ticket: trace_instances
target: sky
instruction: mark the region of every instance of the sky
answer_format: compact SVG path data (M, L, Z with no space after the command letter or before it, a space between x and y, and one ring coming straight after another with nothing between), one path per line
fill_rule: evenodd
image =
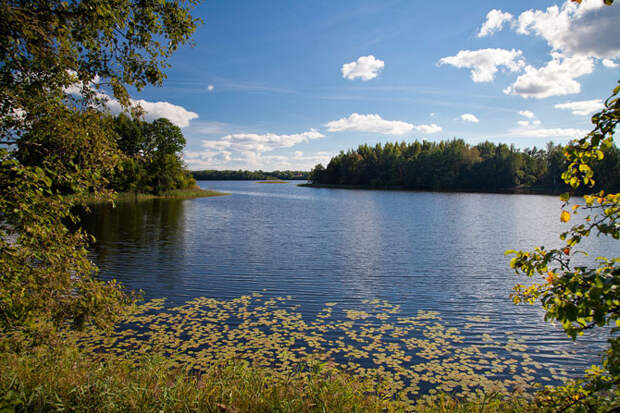
M283 1L207 0L195 8L192 14L204 20L193 36L194 45L181 47L171 58L165 85L132 92L133 101L141 103L149 120L164 116L181 127L187 142L183 157L189 169L309 170L319 163L327 164L333 155L365 143L424 140L433 141L461 138L472 145L486 140L525 147L544 147L548 142L563 143L586 134L592 127L590 116L600 108L620 78L620 2L605 7L602 0L550 1L479 0L446 2L413 0L345 0Z

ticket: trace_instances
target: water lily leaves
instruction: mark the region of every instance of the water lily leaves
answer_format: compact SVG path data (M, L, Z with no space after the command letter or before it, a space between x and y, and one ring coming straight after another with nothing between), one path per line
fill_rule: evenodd
M139 307L119 329L106 334L94 331L82 333L79 339L82 346L94 352L108 352L119 354L158 352L168 356L173 366L196 371L205 371L212 363L226 360L243 361L253 365L272 368L275 374L287 374L292 371L302 371L318 363L324 371L340 369L352 372L360 380L367 380L371 389L389 398L399 394L407 400L432 391L442 391L465 395L485 389L508 391L516 386L529 387L537 375L553 380L566 376L566 372L549 368L535 361L521 338L509 335L504 338L495 338L484 330L489 318L477 315L464 317L465 329L470 324L477 327L465 336L456 328L442 324L440 313L431 311L420 311L414 316L402 317L400 307L378 299L364 301L365 309L342 308L336 303L327 303L313 319L298 311L299 307L290 305L291 297L264 297L259 292L229 300L198 298L177 307L166 307L165 300L152 300Z

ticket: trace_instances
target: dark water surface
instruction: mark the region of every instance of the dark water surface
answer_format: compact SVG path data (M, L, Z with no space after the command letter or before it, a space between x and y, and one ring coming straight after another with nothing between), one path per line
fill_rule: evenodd
M401 306L403 316L415 315L418 310L439 311L446 327L457 327L470 343L479 340L481 332L501 341L509 334L524 340L532 356L548 366L565 368L570 375L578 375L586 367L598 361L606 338L598 331L571 343L559 327L545 323L540 306L514 306L509 298L513 284L528 281L514 276L503 252L508 249L530 249L535 245L559 246L558 234L569 226L559 221L560 199L550 196L338 190L298 187L294 184L260 184L249 181L209 181L200 183L200 187L229 192L229 196L183 200L157 200L96 207L93 215L85 218L85 226L98 238L92 252L104 278L116 278L132 289L143 289L146 299L167 297L169 305L177 305L196 297L228 299L258 291L268 297L290 295L305 316L314 317L326 302L336 302L348 308L364 309L363 301L377 298ZM617 245L606 240L592 239L586 245L594 251L617 255ZM486 324L464 328L470 317L488 317Z

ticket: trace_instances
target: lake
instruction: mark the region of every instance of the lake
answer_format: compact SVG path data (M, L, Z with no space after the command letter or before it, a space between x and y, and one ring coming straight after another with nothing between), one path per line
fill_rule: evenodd
M372 300L378 299L400 307L401 316L416 315L420 310L438 312L445 326L458 329L468 345L479 346L490 339L503 344L513 336L527 346L527 352L547 369L565 369L568 376L578 376L590 364L598 362L606 338L604 332L591 332L574 343L565 336L560 326L544 322L541 306L515 306L509 298L513 285L528 280L514 275L503 252L508 249L530 249L538 245L549 247L561 245L557 234L569 226L559 221L560 199L554 196L347 190L298 187L294 182L283 184L262 184L251 181L199 181L201 187L229 193L228 196L182 200L158 200L95 206L93 214L84 218L84 227L98 238L91 253L105 279L116 278L130 288L143 290L146 299L167 297L166 306L175 306L200 297L231 299L257 292L268 298L288 296L305 319L315 317L327 303L337 303L341 308L367 309ZM593 237L586 246L594 251L617 255L617 244ZM537 370L534 376L539 378L545 374Z

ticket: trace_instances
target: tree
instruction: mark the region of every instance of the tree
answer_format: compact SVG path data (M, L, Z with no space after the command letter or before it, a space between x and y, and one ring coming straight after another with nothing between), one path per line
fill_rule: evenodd
M111 179L111 188L117 191L128 192L162 193L167 190L188 188L196 183L189 172L185 170L181 157L181 152L185 146L186 142L180 128L163 117L150 123L136 119L132 119L121 113L114 121L117 144L123 155L120 165L115 171Z
M620 330L620 257L598 257L596 267L574 264L575 254L587 254L577 248L583 239L593 235L610 237L620 241L620 193L610 193L600 192L583 196L583 204L580 199L572 206L570 193L561 195L563 205L560 217L562 222L568 222L580 212L585 213L585 217L559 236L565 245L550 250L542 246L532 251L507 251L515 256L511 261L511 266L517 274L524 274L530 277L540 276L542 280L529 286L517 285L513 297L515 303L527 302L532 304L539 300L546 312L545 319L560 321L567 335L574 339L588 329L610 326L609 347L603 359L604 370L595 367L589 371L585 384L579 383L571 387L571 403L592 403L591 399L599 398L602 391L612 391L612 397L620 397L620 338L617 334ZM561 177L573 190L583 186L592 187L596 184L593 164L604 159L606 151L612 148L614 132L620 118L620 85L614 89L612 96L606 100L604 109L592 117L594 128L587 136L570 144L564 153L569 165ZM564 394L567 388L560 388L559 393ZM551 391L551 401L557 402Z
M103 112L107 100L116 99L124 108L130 105L128 86L139 90L148 84L161 85L167 60L180 45L188 42L198 22L189 14L196 1L88 0L69 2L54 0L7 0L0 3L0 153L0 329L9 335L45 339L45 333L69 324L79 327L89 323L104 325L110 323L130 299L116 284L100 282L93 277L96 269L86 256L86 247L91 238L81 231L70 230L66 224L77 221L70 208L82 202L89 193L105 195L106 179L121 158L113 138L111 118Z

